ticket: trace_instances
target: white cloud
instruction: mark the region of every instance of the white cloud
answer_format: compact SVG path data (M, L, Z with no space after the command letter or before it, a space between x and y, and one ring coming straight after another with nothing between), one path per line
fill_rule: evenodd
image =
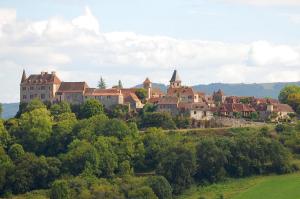
M87 6L83 15L70 20L55 16L43 21L24 21L16 18L16 11L11 9L0 10L0 19L5 19L0 26L0 92L5 94L0 95L0 101L17 101L19 97L19 81L23 67L30 73L37 73L43 70L56 70L63 81L87 81L91 86L95 86L100 75L105 77L109 85L114 85L120 78L126 86L131 86L138 84L148 75L155 82L167 83L174 68L178 69L184 82L189 85L194 84L214 82L261 82L298 80L300 72L300 47L294 46L273 44L266 41L260 41L249 43L228 43L213 41L191 40L184 40L161 36L150 36L142 35L131 32L101 32L98 21Z
M300 14L294 14L288 13L286 14L282 14L282 16L286 16L291 22L296 24L300 24Z
M298 0L221 0L224 1L238 3L254 5L261 6L286 6L284 5L291 6L298 6L300 5L300 1Z

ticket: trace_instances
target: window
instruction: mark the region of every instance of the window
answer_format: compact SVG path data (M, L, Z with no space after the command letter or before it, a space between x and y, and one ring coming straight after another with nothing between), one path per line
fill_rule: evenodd
M30 99L33 99L34 97L34 95L30 95Z
M34 87L32 86L30 86L30 90L34 90Z
M41 90L45 90L45 86L41 86Z
M198 112L194 111L194 115L198 114L196 113Z
M45 94L41 94L41 99L45 99Z
M23 95L23 99L27 99L27 96L25 95Z
M26 91L26 87L22 87L22 90L25 91Z

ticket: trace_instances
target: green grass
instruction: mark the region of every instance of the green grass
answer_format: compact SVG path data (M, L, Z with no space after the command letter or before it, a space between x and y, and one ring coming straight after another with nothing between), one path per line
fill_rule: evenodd
M293 173L295 174L268 176L260 176L241 179L233 179L223 183L220 183L204 187L198 187L194 186L183 194L177 199L200 199L202 195L202 197L206 199L219 199L222 194L224 199L293 199L300 198L300 173Z

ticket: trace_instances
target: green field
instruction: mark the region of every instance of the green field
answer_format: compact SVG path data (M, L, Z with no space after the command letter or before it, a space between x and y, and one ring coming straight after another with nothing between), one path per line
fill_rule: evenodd
M224 199L295 199L300 198L300 173L295 173L293 174L278 176L260 176L242 179L234 180L230 180L226 182L212 185L205 187L198 187L194 186L177 199L198 199L202 198L209 199L220 199L222 195Z

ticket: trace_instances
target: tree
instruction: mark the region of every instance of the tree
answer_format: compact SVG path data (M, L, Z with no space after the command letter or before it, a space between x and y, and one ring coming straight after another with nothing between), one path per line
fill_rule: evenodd
M11 169L13 166L13 164L11 160L7 154L6 154L4 149L0 144L0 194L3 193L3 189L7 181L7 174Z
M22 146L23 145L17 144L13 144L10 148L8 152L8 153L10 157L13 161L16 161L22 158L25 154L25 152Z
M162 112L155 112L151 113L147 113L143 116L142 120L141 125L142 128L155 127L157 127L165 129L176 129L176 125L172 118L170 114L165 112L161 113Z
M289 85L287 86L281 90L278 99L279 97L280 102L286 104L288 103L288 99L289 95L293 94L297 94L300 93L300 87L295 85Z
M197 172L196 176L199 181L203 181L207 180L210 182L216 182L224 178L226 173L225 169L225 165L227 164L227 153L224 147L220 147L216 144L215 140L209 138L201 141L197 147L197 156L197 164L198 162Z
M46 108L46 106L43 102L38 99L34 99L28 103L24 111L24 112L28 112L32 111L36 109Z
M287 102L299 115L300 111L299 113L300 103L300 92L298 93L293 93L288 96Z
M18 132L18 136L17 134L19 140L27 151L33 151L31 152L41 153L43 152L48 140L51 136L52 130L52 119L48 110L44 108L38 108L40 109L35 109L29 112L25 112L21 117L19 122L20 124Z
M51 188L50 197L50 199L69 199L70 197L70 191L68 185L68 183L64 180L57 180L52 184Z
M81 106L80 111L80 117L83 118L89 118L96 115L103 114L104 112L104 108L103 106L98 100L94 99L89 99Z
M162 157L163 157L159 165L157 172L160 175L164 176L170 183L172 187L175 194L179 194L180 193L187 188L189 188L193 181L193 177L195 173L196 166L196 162L195 155L191 150L181 147L177 147L175 148L171 148L164 153Z
M62 155L61 158L64 166L67 171L68 172L73 175L77 175L81 173L87 168L91 168L95 175L99 173L99 157L97 151L94 146L93 146L88 142L85 140L79 141L81 140L74 140L68 147L68 151L67 153Z
M67 113L71 113L71 108L69 103L65 101L63 101L57 104L53 104L50 109L51 114L55 117L59 116L60 114Z
M138 188L131 190L133 191L129 191L128 196L128 198L133 199L158 199L157 197L151 188L147 186L142 187Z
M147 96L147 90L143 88L139 88L137 89L136 89L135 93L139 99L143 102L146 100Z
M11 141L11 137L9 133L7 131L4 125L2 120L0 118L0 145L4 147L5 149L10 145Z
M105 80L101 77L100 76L100 81L98 83L98 88L102 89L106 89L106 85Z
M151 187L153 191L159 199L172 199L172 188L171 186L165 177L161 176L152 176L154 177L150 177L147 181L147 185L148 183L150 187Z
M121 89L123 88L123 85L121 80L119 80L118 83L118 88Z

